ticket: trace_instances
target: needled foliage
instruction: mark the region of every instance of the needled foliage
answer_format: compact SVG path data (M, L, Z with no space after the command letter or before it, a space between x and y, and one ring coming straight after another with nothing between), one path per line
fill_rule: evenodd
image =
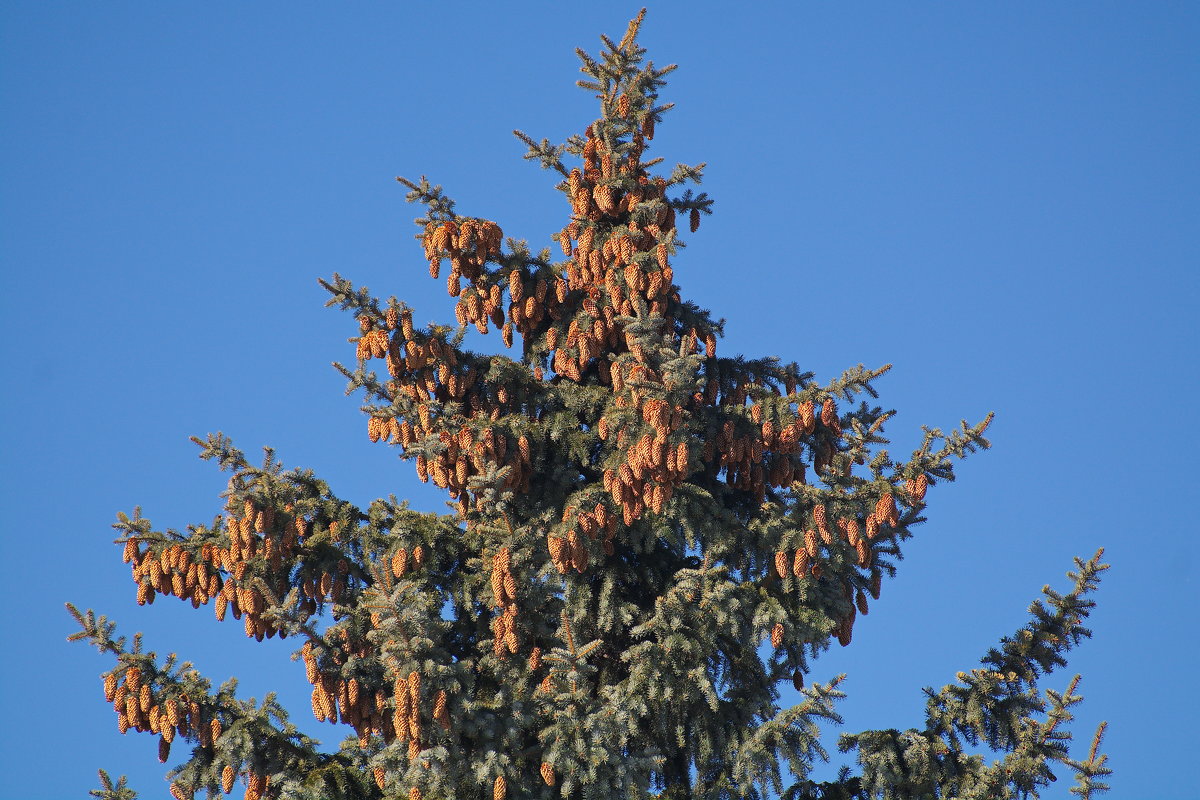
M247 798L761 798L1034 797L1058 764L1076 772L1082 797L1102 786L1104 756L1072 761L1066 748L1076 681L1062 694L1035 687L1081 637L1102 564L1079 561L1072 590L1034 605L1031 622L930 699L925 727L842 735L839 748L856 752L861 770L821 784L808 780L824 725L836 725L840 680L806 682L811 661L832 644L851 646L856 618L878 602L933 488L953 479L953 462L986 445L987 419L947 434L930 429L913 455L900 461L888 453L873 382L889 368L854 368L827 383L779 358L718 355L723 323L685 298L674 266L713 202L688 186L700 182L704 165L664 168L646 153L670 105L658 96L672 67L655 67L637 43L640 14L620 41L608 40L596 58L581 51L584 88L600 100L600 116L558 146L517 133L566 199L565 225L551 236L559 250L534 251L487 218L460 214L439 186L400 178L423 211L417 236L432 279L445 279L457 324L415 326L411 309L395 297L383 300L337 274L322 282L334 304L355 316L354 360L337 367L366 399L366 445L388 446L449 496L450 514L420 513L391 497L361 508L341 499L310 471L282 468L272 452L254 465L222 434L196 440L202 455L230 474L223 510L210 524L160 532L137 511L116 524L141 605L170 596L240 622L246 636L296 640L316 719L350 735L333 755L296 729L275 699L238 700L234 681L216 689L192 667L128 644L105 618L73 610L84 637L115 658L102 684L119 728L156 735L160 761L183 756L168 778L177 799L239 791ZM499 333L500 354L473 352L463 344L468 327ZM102 773L101 799L128 800L133 792ZM800 693L800 703L781 708L779 685L786 681Z

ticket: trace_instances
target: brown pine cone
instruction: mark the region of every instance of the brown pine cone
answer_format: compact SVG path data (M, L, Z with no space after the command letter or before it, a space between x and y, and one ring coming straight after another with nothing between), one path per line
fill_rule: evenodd
M793 575L798 578L802 577L808 573L810 557L806 549L800 548L795 551L792 567Z

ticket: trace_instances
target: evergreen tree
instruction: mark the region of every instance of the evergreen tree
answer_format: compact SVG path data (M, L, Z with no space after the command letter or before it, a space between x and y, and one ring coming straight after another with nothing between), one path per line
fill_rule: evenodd
M929 700L925 727L842 735L839 748L857 753L860 770L820 784L808 779L823 723L837 723L838 682L805 683L809 663L834 642L850 646L856 615L869 613L925 508L926 488L953 479L952 462L983 446L989 418L946 435L933 429L906 462L884 451L883 425L891 413L874 404L872 381L888 369L854 368L827 384L779 358L718 357L721 323L682 297L671 267L683 242L679 221L695 233L713 201L685 186L700 181L703 164L659 174L644 156L667 109L657 95L672 67L656 68L635 41L642 14L596 58L581 52L584 88L600 98L601 116L560 146L521 134L530 158L556 174L572 213L556 239L562 258L504 236L496 222L460 214L439 186L400 179L424 210L418 235L433 279L445 271L458 325L415 327L411 309L394 297L384 301L336 274L324 284L334 304L357 317L356 363L338 368L365 397L370 442L386 442L453 501L450 514L419 513L392 497L358 509L308 470L282 468L271 451L255 466L221 433L195 442L230 476L222 516L184 532L156 530L137 510L116 526L142 605L169 595L241 621L247 636L297 640L317 719L353 729L336 754L294 728L275 698L239 700L233 682L215 688L191 666L115 636L113 623L70 607L87 639L116 659L102 680L120 729L155 733L162 762L183 739L191 754L168 775L175 798L229 793L240 780L247 800L263 798L869 798L1034 797L1060 764L1076 774L1080 797L1105 788L1099 731L1087 759L1071 760L1067 747L1077 678L1061 693L1036 687L1081 637L1101 570L1100 556L1077 562L1071 590L1032 605L1030 622ZM468 327L496 328L517 357L472 352L462 345ZM101 772L100 799L129 800L134 792ZM781 710L778 686L788 680L803 695L800 704Z

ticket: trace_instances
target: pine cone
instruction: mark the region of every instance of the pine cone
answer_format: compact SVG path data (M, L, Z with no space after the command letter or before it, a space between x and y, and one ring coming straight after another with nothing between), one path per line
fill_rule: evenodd
M773 628L770 636L772 647L775 649L779 649L782 643L784 635L784 626L780 623L776 623Z
M810 528L804 533L805 549L810 559L816 559L819 553L819 547L816 532Z
M438 695L435 704L433 715L434 719L440 724L443 729L448 731L450 727L450 720L448 712L447 694L445 690L441 690Z
M815 403L810 400L799 405L799 418L803 426L805 434L811 434L815 428Z
M493 790L493 800L506 800L507 792L507 783L505 778L502 774L495 779Z
M896 520L897 511L894 498L891 494L881 495L877 502L874 513L877 519L881 521L885 521L894 526L898 520Z
M553 766L546 762L542 762L540 769L541 776L547 786L554 786L556 782L556 775Z
M320 686L314 686L311 696L311 708L314 718L319 721L325 721L326 717L326 710L322 696L323 692ZM226 792L230 791L226 788Z
M862 567L867 567L871 565L873 561L873 554L874 552L866 540L860 539L856 547L858 559L858 565Z
M265 776L252 770L248 775L247 782L248 783L246 795L246 800L258 800L262 795L266 788Z
M824 504L817 504L814 508L813 513L814 521L818 528L823 534L827 529L827 513Z
M848 541L851 545L856 547L860 537L859 525L857 519L851 519L846 524L845 529Z
M511 619L506 628L504 640L505 645L510 653L515 654L519 651L519 640L516 633L516 629Z
M406 574L408 567L408 552L406 548L400 547L393 555L391 561L391 569L395 578L401 578Z
M836 412L836 406L834 400L830 397L825 400L822 406L821 415L821 422L825 427L834 428L838 426L838 420Z
M928 478L926 474L922 474L915 479L909 482L908 489L909 494L915 504L923 501L928 487Z
M232 765L226 764L222 770L221 786L224 793L229 794L232 790L233 785L236 777L236 771Z
M810 557L806 549L801 548L795 551L792 568L794 576L798 578L802 577L808 573Z
M867 615L869 612L869 605L865 594L861 588L857 592L855 600L858 611L863 615Z
M879 521L875 514L873 513L867 517L865 523L865 538L868 540L873 540L879 531Z

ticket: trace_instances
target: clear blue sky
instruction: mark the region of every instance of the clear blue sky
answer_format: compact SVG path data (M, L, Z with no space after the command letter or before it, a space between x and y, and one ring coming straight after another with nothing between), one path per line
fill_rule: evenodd
M859 620L853 646L817 662L814 679L847 671L846 730L923 725L922 685L942 686L1020 624L1044 582L1064 589L1072 558L1105 547L1110 564L1088 640L1047 684L1060 689L1081 671L1080 753L1099 719L1108 719L1114 797L1192 798L1197 662L1196 429L1200 122L1200 11L1194 3L756 3L752 11L697 1L653 3L641 38L657 62L681 64L663 98L677 103L652 144L667 161L709 162L704 186L717 203L675 268L684 295L729 320L722 353L776 354L830 378L856 363L896 365L877 388L899 414L889 428L901 454L913 448L922 424L950 427L996 410L992 449L962 464L959 482L931 490L929 516L870 616ZM385 448L367 443L364 418L328 363L352 358L353 320L326 308L316 278L336 271L416 306L419 320L452 319L443 284L427 277L397 174L442 182L464 212L489 217L540 248L563 223L567 206L509 131L560 140L594 119L594 100L575 87L577 45L596 50L599 32L619 35L638 5L534 3L5 3L0 16L0 245L4 266L3 553L7 576L0 798L83 798L99 767L126 774L146 798L166 796L152 736L119 733L97 677L109 664L83 644L69 644L65 600L115 616L123 632L145 631L150 649L179 652L216 681L240 674L244 696L277 690L302 728L333 741L311 718L302 666L287 661L291 643L247 641L239 626L168 600L140 609L109 527L117 511L139 504L159 528L208 521L219 511L223 477L197 458L187 436L223 429L248 453L270 443L288 465L310 466L355 502L394 492L435 511L442 502ZM1045 797L1067 798L1065 780Z

